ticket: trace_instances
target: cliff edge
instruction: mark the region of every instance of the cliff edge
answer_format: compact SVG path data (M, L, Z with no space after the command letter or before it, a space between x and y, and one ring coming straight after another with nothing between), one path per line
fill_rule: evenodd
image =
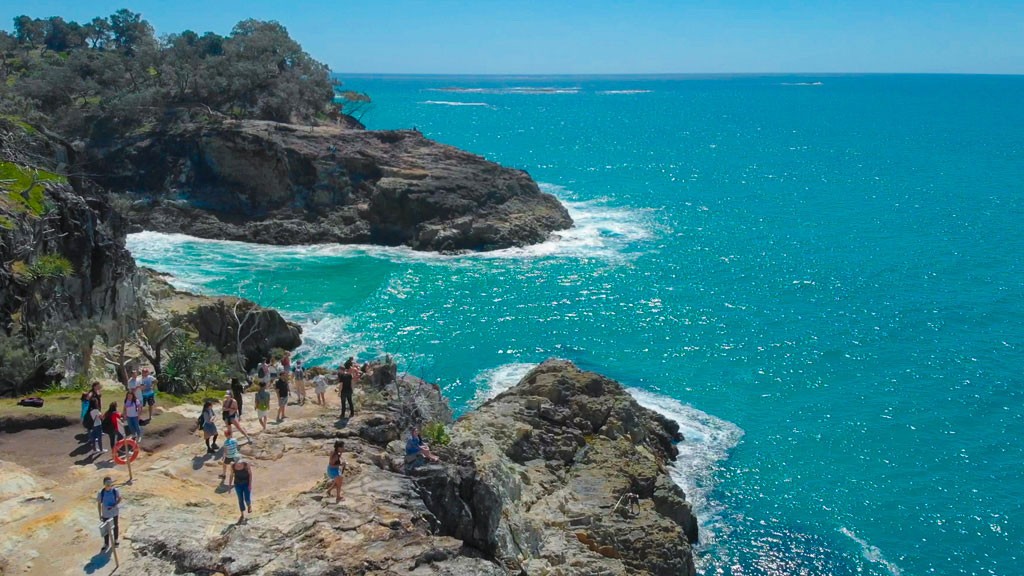
M416 131L370 131L340 126L302 126L255 120L227 120L216 116L189 120L176 119L103 144L89 145L92 169L100 182L112 191L127 193L121 208L139 229L185 233L201 237L283 245L323 243L367 243L436 251L490 250L544 242L552 232L572 226L567 210L552 196L542 192L526 172L503 167L473 154L428 139Z

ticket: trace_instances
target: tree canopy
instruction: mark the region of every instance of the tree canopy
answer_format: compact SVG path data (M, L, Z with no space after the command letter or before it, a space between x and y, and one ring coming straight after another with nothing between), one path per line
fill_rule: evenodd
M62 131L84 135L100 119L130 127L159 117L170 107L201 106L233 117L304 123L337 115L336 89L327 66L310 57L279 22L252 20L240 21L226 37L212 32L200 34L190 30L157 38L151 25L139 14L122 8L107 18L97 17L83 25L57 16L44 19L16 16L12 34L0 30L0 114L39 115ZM352 98L339 97L343 104Z

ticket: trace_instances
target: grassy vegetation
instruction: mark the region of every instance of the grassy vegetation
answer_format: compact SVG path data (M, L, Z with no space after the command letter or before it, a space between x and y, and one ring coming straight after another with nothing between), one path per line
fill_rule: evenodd
M74 274L74 268L70 261L62 256L55 254L47 254L39 258L35 263L29 264L23 261L14 261L11 266L12 273L18 281L25 283L41 280L65 278Z
M52 172L26 167L10 162L0 162L0 190L6 193L3 197L10 208L18 212L40 216L49 211L50 207L45 194L46 184L67 184L67 178Z
M5 120L19 127L29 134L37 134L38 130L22 118L18 116L7 114L0 114L0 119Z

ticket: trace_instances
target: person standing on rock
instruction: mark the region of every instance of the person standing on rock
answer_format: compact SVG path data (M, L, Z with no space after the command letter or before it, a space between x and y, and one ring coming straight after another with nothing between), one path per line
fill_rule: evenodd
M119 505L123 499L114 485L113 479L108 476L103 479L103 487L97 496L97 503L100 520L107 528L103 530L104 538L104 545L100 553L106 552L119 545Z
M259 384L259 389L255 396L255 403L258 419L263 431L266 431L270 404L270 393L267 389L267 383L261 381Z
M304 405L306 400L305 379L305 372L301 360L295 362L292 372L293 376L292 380L294 389L296 392L298 401L300 405Z
M233 426L247 438L245 439L251 443L251 439L240 423L240 417L238 409L238 404L231 392L226 392L222 407L222 414L225 424L225 433L227 433Z
M207 449L207 454L213 454L218 448L216 441L218 437L218 431L215 422L215 416L212 401L207 400L204 404L200 419L200 423L202 428Z
M90 430L90 442L93 448L92 455L99 455L106 451L102 448L103 428L103 414L99 408L91 404L88 418L91 420L92 426Z
M240 511L239 523L245 522L245 512L252 513L251 495L253 479L252 471L250 465L243 460L239 459L231 464L231 476L229 486L233 485L238 500Z
M277 421L280 422L284 420L288 399L289 389L289 385L282 375L280 375L275 383L278 399L278 404Z
M271 361L269 357L263 361L260 362L257 368L257 374L261 381L266 384L269 385L271 381Z
M124 401L124 415L127 420L128 426L128 432L138 440L142 439L142 429L140 423L141 404L133 391L127 391Z
M239 419L243 416L243 400L245 388L242 384L239 378L236 377L231 379L230 388L233 396L237 403L238 413Z
M292 373L292 365L290 352L286 351L282 357L280 362L281 366L281 370L279 372L283 373L286 380L291 381Z
M341 404L341 418L345 418L345 413L346 401L350 410L350 417L354 416L354 411L353 396L354 390L353 385L354 381L360 377L359 369L354 366L354 359L350 357L340 369L339 367L338 378L340 386Z
M328 481L330 482L327 493L329 497L332 491L336 491L336 504L340 502L343 498L341 491L345 466L345 462L342 458L344 445L343 441L339 440L334 442L334 449L329 459L327 470Z
M107 435L109 439L111 450L113 450L118 440L124 436L123 432L124 430L121 420L121 415L118 411L118 406L116 402L111 402L106 413L104 414L102 424L103 430Z
M143 405L148 406L148 416L146 422L150 422L152 419L157 389L155 379L149 372L149 368L143 368L142 373L139 379L139 384L142 391L142 401Z
M315 387L316 403L322 406L326 406L326 393L328 385L327 378L322 374L318 374L312 379Z
M227 467L240 460L240 455L237 442L232 436L231 427L225 427L225 439L224 444L225 454L222 466L222 472L219 478L227 480ZM226 485L231 488L231 482Z
M141 395L141 393L138 389L140 386L139 382L138 371L134 369L128 373L129 377L127 384L127 389L137 394Z

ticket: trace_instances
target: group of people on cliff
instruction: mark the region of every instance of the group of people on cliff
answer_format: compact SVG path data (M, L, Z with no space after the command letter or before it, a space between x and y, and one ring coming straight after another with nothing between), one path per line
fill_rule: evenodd
M206 399L196 423L203 436L208 456L223 450L219 477L225 486L234 490L238 503L240 524L252 510L254 474L251 464L242 457L237 437L242 435L249 444L253 439L242 423L245 394L254 382L257 388L253 397L257 419L264 433L267 429L272 397L276 397L276 423L284 422L290 401L301 406L307 402L307 386L312 385L315 394L314 405L327 406L327 390L330 384L327 372L321 369L306 371L301 360L293 362L289 353L276 360L269 358L261 362L247 379L232 378L220 404L223 429L218 429L214 400ZM157 381L147 367L129 374L123 403L124 413L119 412L117 401L111 402L103 412L102 387L98 381L82 397L82 417L89 430L88 439L93 457L106 452L102 442L104 434L109 438L111 449L122 439L129 438L139 441L143 435L143 425L151 422L157 401ZM97 499L105 552L118 545L120 493L108 475ZM355 384L372 370L366 363L360 368L351 356L335 370L334 379L340 399L341 419L355 417ZM345 469L344 442L338 439L331 449L326 465L327 494L340 503L344 498L342 492ZM407 470L438 459L424 441L418 429L413 428L405 447L405 463ZM223 432L223 445L217 444ZM141 416L147 407L146 420Z

